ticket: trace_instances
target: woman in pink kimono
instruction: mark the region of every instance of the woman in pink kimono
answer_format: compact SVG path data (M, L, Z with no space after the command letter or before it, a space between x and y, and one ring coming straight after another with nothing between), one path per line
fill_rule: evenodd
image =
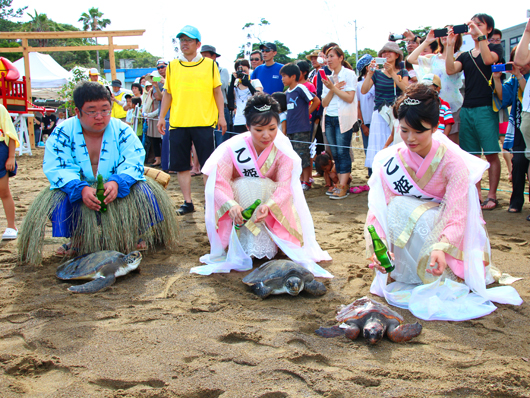
M369 207L366 226L373 225L391 253L395 267L390 276L391 283L387 285L388 276L373 254L371 267L377 270L370 292L385 297L390 304L409 309L416 316L423 319L465 320L479 317L490 313L497 308L490 301L519 305L523 302L514 288L506 286L486 289L486 285L493 282L490 271L491 259L490 247L475 185L488 167L488 163L463 151L442 134L437 132L439 109L438 94L431 88L420 83L409 87L394 105L393 114L399 121L402 143L381 151L374 160L373 176L370 180ZM365 229L368 256L373 253L371 238Z
M199 259L207 265L192 268L191 272L207 275L216 272L244 271L252 269L252 257L272 259L279 248L292 260L307 268L316 276L331 278L331 274L315 262L331 260L330 256L320 248L315 239L313 222L300 184L301 160L293 150L289 140L284 134L278 134L279 114L279 105L270 95L256 94L248 100L244 112L249 132L232 137L217 148L203 167L202 172L209 176L205 189L206 205L206 225L212 251ZM244 223L241 212L257 199L261 199L261 203L250 220Z

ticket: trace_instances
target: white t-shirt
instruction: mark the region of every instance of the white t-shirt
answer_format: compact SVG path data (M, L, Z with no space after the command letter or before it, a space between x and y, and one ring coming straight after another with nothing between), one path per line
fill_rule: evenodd
M367 94L362 94L361 90L357 90L356 94L358 102L359 102L364 124L369 125L371 124L372 116L374 108L375 92L375 85L373 85ZM364 77L358 84L362 85L365 79Z
M356 91L357 83L357 78L356 74L352 70L342 67L340 71L337 76L338 80L335 77L335 72L330 76L328 76L334 83L346 81L346 85L341 90L347 92L352 91ZM339 106L342 108L345 104L350 105L341 99L335 94L326 108L325 113L328 116L339 116ZM323 85L322 98L327 97L325 96L329 93L329 89Z
M235 126L242 125L246 125L246 120L243 112L247 103L248 99L252 96L248 88L241 90L237 85L234 89L235 100L236 112L235 116L233 120L233 125ZM251 82L252 86L256 89L260 88L262 89L263 87L259 79L252 79Z

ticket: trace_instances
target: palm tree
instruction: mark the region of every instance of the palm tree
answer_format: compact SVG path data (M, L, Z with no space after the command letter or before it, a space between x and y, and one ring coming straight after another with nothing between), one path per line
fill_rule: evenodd
M48 18L47 14L39 13L34 9L34 15L27 13L27 14L32 20L21 25L21 31L38 32L44 32L53 31L57 30L57 24L53 21ZM37 46L42 47L47 46L49 39L37 39Z
M111 23L110 19L103 19L103 13L97 8L92 7L88 11L88 13L82 13L82 14L78 21L83 23L83 30L86 31L90 30L93 31L100 31L108 25L112 24ZM100 69L99 58L99 50L96 50L97 62L97 66L98 70ZM97 36L95 39L97 44Z

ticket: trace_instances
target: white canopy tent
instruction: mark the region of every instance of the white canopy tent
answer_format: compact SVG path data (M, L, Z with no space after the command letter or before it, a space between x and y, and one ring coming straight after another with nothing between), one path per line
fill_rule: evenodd
M59 99L58 92L63 85L66 84L71 75L68 71L61 66L49 55L36 52L30 52L29 55L31 79L31 88L33 97L45 99ZM13 63L20 73L21 77L25 75L24 58L22 58Z

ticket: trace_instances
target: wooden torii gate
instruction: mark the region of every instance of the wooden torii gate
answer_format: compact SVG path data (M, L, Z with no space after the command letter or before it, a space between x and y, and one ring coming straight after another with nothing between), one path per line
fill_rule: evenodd
M120 31L90 31L42 32L0 32L0 39L21 40L23 46L17 47L0 48L0 53L22 52L24 58L25 72L27 88L27 97L31 102L31 82L29 56L29 52L50 52L108 50L112 80L116 79L115 50L134 49L138 49L138 45L114 45L113 37L134 36L142 36L145 30L122 30ZM28 43L28 39L55 39L78 38L95 38L98 37L108 37L108 44L88 46L67 46L45 47L30 47ZM28 127L31 147L34 148L34 124L32 118L28 118Z

